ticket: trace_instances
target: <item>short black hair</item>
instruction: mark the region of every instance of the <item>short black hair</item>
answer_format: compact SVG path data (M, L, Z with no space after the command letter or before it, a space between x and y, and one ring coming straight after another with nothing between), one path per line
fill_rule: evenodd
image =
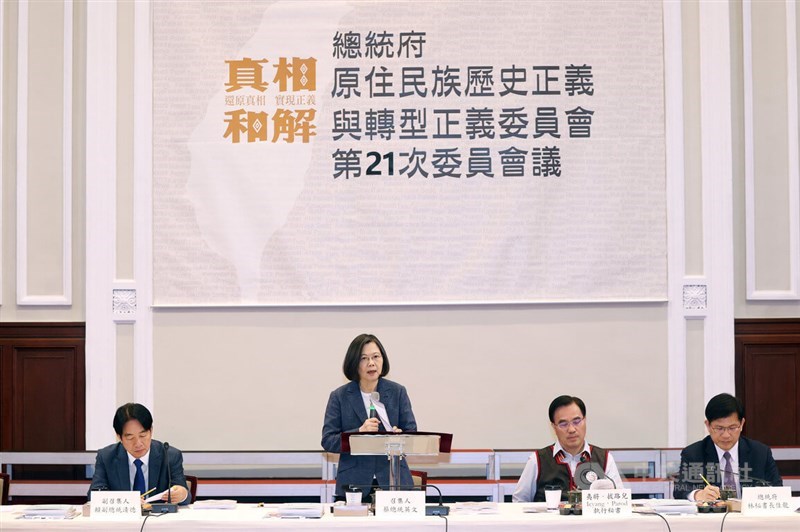
M365 333L359 335L353 339L349 346L344 359L343 366L343 372L347 379L351 381L359 380L358 369L363 348L366 344L373 342L377 345L381 353L383 360L382 370L380 376L383 377L389 373L390 367L389 359L383 346L379 339L375 335Z
M146 431L151 430L153 421L150 411L143 405L136 403L128 403L119 407L116 412L113 419L113 426L117 435L122 436L124 425L131 420L135 420L139 422Z
M554 421L554 417L555 411L559 408L573 404L576 404L585 418L586 414L586 408L584 402L578 397L566 395L561 395L552 401L549 407L549 418L552 424Z
M705 409L705 416L708 422L712 422L718 419L725 418L735 413L740 420L744 419L744 409L740 400L732 395L725 393L721 393L711 398L708 403Z

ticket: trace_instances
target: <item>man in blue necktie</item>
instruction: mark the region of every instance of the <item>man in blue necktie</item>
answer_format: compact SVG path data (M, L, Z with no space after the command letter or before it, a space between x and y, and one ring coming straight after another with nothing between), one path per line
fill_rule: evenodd
M734 497L741 497L741 487L765 485L782 486L782 481L770 448L760 442L741 436L745 424L744 409L738 398L723 392L710 399L705 410L705 425L709 435L687 447L681 453L681 467L674 486L674 498L702 502L719 500L722 489Z
M182 453L174 447L167 447L159 441L152 439L152 415L145 406L135 403L128 403L118 408L113 419L113 425L119 441L98 451L95 468L90 490L131 491L163 493L162 500L166 501L168 497L166 490L171 489L170 498L172 503L189 503L188 491L182 463Z

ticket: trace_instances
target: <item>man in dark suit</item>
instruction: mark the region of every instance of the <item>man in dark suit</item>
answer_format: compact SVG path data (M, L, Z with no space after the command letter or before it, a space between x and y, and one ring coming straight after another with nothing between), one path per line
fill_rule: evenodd
M93 479L90 488L90 492L97 490L122 491L138 491L142 493L152 490L156 494L170 489L167 467L169 467L172 484L169 497L172 503L189 503L188 491L182 463L182 453L173 447L168 447L166 460L164 443L152 439L152 415L145 406L135 403L127 403L116 410L113 425L119 441L98 451ZM161 499L166 501L169 495L165 492Z
M762 443L740 435L745 423L743 405L737 398L729 394L723 393L714 397L708 402L705 412L705 423L709 436L685 448L681 454L681 467L674 489L674 498L696 501L713 501L720 498L721 489L726 489L740 498L742 487L765 485L782 486L782 481L770 449ZM708 480L707 484L702 477Z

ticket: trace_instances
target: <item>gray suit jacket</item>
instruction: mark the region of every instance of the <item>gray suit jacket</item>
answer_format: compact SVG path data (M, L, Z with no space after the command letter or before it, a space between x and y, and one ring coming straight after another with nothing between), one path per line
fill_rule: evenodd
M327 406L322 433L322 447L328 452L341 453L341 434L345 432L356 432L367 418L367 413L357 381L352 381L331 392ZM371 486L374 476L380 486L389 486L389 462L385 456L354 456L343 452L340 456L336 484L336 495L342 497L349 484L360 486L364 492L369 490L363 486ZM377 390L380 395L380 401L385 405L390 423L405 432L418 430L406 388L392 381L382 378L378 381ZM403 461L401 467L401 477L398 482L402 485L412 485L412 479L407 463Z
M94 474L89 492L98 490L121 491L128 491L132 490L129 465L127 452L119 441L98 451L96 461ZM153 494L162 492L169 488L167 471L164 461L164 445L159 441L151 439L150 454L148 468L148 489L156 488ZM168 450L169 463L172 485L179 485L188 489L183 468L181 451L170 446ZM190 504L191 495L181 504Z

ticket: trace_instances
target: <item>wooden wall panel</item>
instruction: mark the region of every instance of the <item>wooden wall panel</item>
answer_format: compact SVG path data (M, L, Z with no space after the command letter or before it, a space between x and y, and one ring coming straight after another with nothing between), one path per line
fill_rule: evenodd
M744 402L746 422L743 434L772 446L785 445L795 446L800 445L800 318L779 319L743 319L735 321L736 393ZM781 462L780 469L782 475L800 474L800 462Z
M774 445L796 445L800 440L798 432L798 402L791 399L798 397L798 383L800 363L800 346L749 345L744 348L744 365L747 369L745 382L748 398L745 415L747 433L758 434L758 439Z
M58 451L81 450L85 449L85 374L84 347L85 326L81 323L42 323L32 324L10 323L0 325L0 380L3 406L0 410L0 427L2 431L0 451Z

